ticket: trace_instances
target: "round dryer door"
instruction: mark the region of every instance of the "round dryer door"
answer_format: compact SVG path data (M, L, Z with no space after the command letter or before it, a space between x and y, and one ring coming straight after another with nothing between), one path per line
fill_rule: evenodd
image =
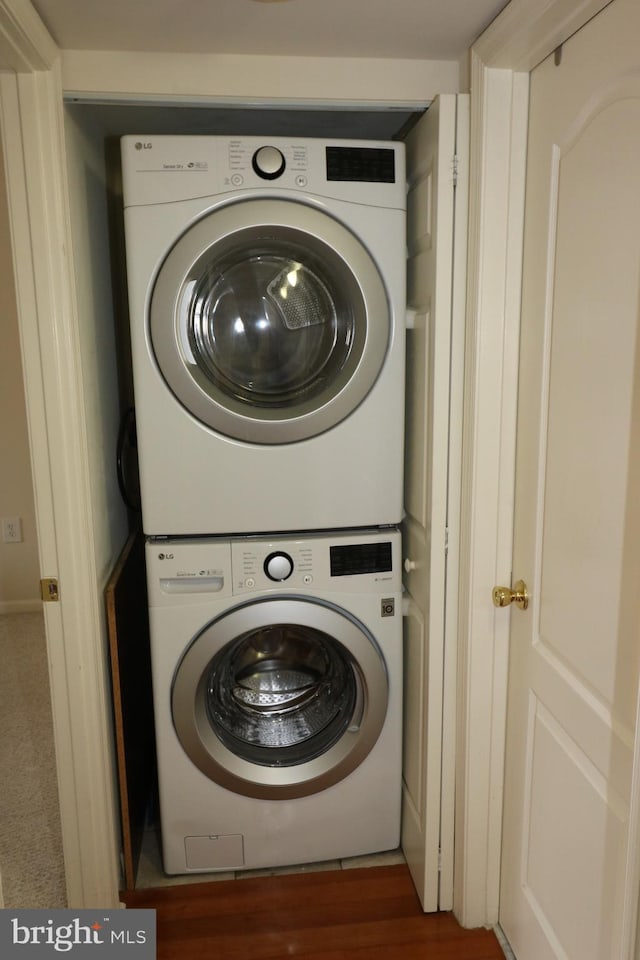
M354 234L327 214L305 204L281 200L246 200L217 209L194 224L175 244L160 268L153 290L150 311L150 337L157 364L169 388L188 411L208 427L229 437L257 444L289 443L318 435L344 419L360 404L375 383L385 359L390 333L390 313L385 288L374 261Z
M346 777L365 759L377 740L385 720L388 697L388 682L384 658L375 640L362 623L345 612L319 601L294 598L255 601L235 608L209 624L190 644L177 669L172 690L172 715L177 736L192 762L210 779L236 793L252 797L278 799L301 797L316 793Z

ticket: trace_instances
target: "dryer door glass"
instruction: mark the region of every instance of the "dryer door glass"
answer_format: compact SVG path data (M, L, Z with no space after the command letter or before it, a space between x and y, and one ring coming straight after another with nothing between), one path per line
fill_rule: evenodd
M265 240L240 251L225 262L208 264L201 278L188 293L189 303L185 305L185 326L194 362L207 380L230 399L258 408L295 408L325 391L327 382L338 382L348 361L355 339L355 312L336 276L327 275L322 263L289 244Z
M176 399L208 427L240 440L268 444L292 442L322 433L349 415L369 393L383 365L392 329L387 293L375 263L355 235L323 211L290 201L256 200L232 204L214 211L193 225L172 248L161 267L153 289L150 311L150 338L158 367Z

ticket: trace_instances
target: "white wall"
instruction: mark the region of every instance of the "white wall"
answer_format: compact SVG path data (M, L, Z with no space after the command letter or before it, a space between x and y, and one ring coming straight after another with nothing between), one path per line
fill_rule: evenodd
M30 456L29 448L12 263L3 158L0 146L0 268L2 279L0 283L0 328L2 335L2 347L0 351L0 488L0 517L20 517L22 521L23 541L18 543L4 543L0 538L0 613L17 612L40 608L39 585L40 578Z

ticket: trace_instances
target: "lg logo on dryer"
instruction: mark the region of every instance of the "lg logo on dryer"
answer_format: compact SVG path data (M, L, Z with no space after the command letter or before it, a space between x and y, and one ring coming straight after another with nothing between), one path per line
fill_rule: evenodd
M158 559L161 560L169 559L170 560L174 559L174 554L172 553L159 553L158 555Z
M135 141L135 149L139 151L144 150L150 150L153 146L151 142Z

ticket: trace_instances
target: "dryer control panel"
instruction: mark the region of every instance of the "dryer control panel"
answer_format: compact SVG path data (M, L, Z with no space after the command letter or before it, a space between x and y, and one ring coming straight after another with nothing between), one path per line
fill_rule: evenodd
M402 143L389 141L325 140L318 138L187 136L126 136L121 139L124 207L164 203L203 198L237 199L244 193L265 195L265 190L289 191L292 199L299 200L305 193L323 200L329 198L375 207L404 210L406 206L405 149Z

